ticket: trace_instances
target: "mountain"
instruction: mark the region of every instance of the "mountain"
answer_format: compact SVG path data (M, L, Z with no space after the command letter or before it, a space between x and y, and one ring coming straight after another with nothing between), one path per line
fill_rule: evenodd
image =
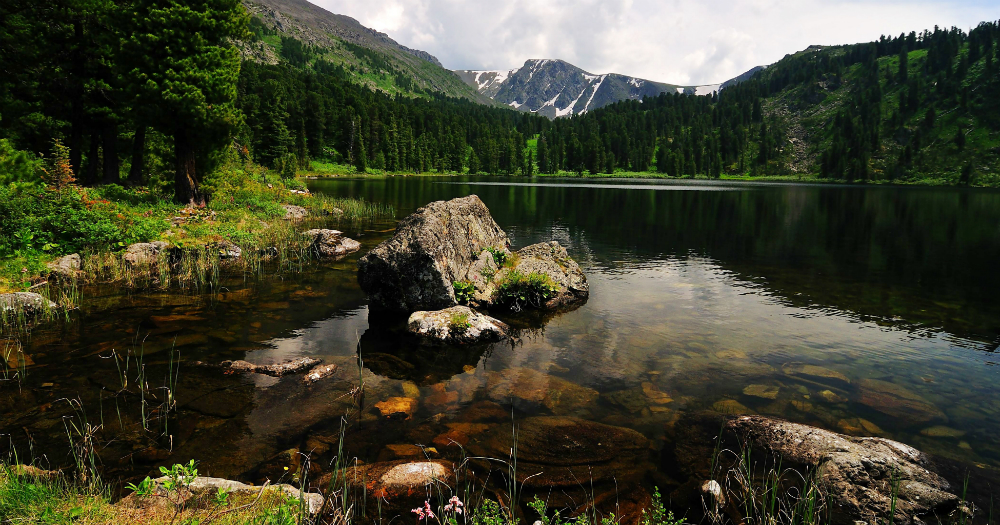
M725 83L697 86L680 86L618 74L592 74L562 60L531 59L521 67L507 71L465 70L456 71L460 78L484 96L519 110L532 112L551 118L582 114L624 100L641 100L645 97L654 97L662 93L682 93L692 95L707 95L743 81L764 68L759 67Z
M393 94L417 95L434 92L484 103L493 103L469 87L454 73L444 68L437 58L426 52L402 46L385 34L366 27L353 18L332 13L304 0L243 0L244 5L253 17L252 28L258 33L259 41L242 45L245 58L265 63L277 63L278 57L288 53L284 46L304 47L309 57L318 58L347 69L357 82L370 88Z
M523 111L528 111L552 118L581 114L623 100L640 100L644 97L657 95L661 93L683 91L683 87L617 74L594 75L562 60L543 60L533 59L525 62L522 67L507 71L481 71L461 70L456 72L462 80L482 94L498 102Z

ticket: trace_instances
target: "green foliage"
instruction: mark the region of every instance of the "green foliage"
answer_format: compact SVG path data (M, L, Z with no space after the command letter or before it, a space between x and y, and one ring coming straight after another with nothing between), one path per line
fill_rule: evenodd
M166 220L152 216L153 206L127 203L145 198L136 190L127 190L118 186L108 186L101 190L88 190L72 187L59 191L52 191L37 187L33 188L0 187L0 257L8 257L20 252L37 251L60 255L78 252L88 248L107 249L135 242L145 242L156 238L167 226ZM109 200L107 196L124 199L126 203Z
M499 504L496 501L485 499L475 511L471 513L471 521L472 525L512 525L507 515Z
M188 464L175 464L169 468L162 466L158 468L164 477L163 486L168 493L176 492L189 486L197 478L198 474L195 460L192 459Z
M498 304L504 305L515 311L519 311L525 307L540 307L558 291L558 287L548 275L533 272L525 274L517 270L509 270L501 279L497 286L493 300Z
M491 254L495 264L499 268L503 268L510 256L509 252L502 248L489 247L484 251L488 251Z
M664 506L658 487L654 487L654 492L650 508L643 510L641 521L641 525L683 525L684 519L675 517L672 511L667 511Z
M38 184L41 180L42 164L41 160L24 151L16 150L11 142L6 139L0 139L0 185L8 185L12 184L27 185Z
M449 328L454 331L463 332L471 327L468 314L464 313L453 313L449 319Z
M155 482L148 476L137 485L133 483L128 483L126 486L127 489L132 491L137 497L148 497L155 493Z
M453 283L453 287L456 299L461 304L467 304L474 299L475 288L474 284L468 281L457 281Z

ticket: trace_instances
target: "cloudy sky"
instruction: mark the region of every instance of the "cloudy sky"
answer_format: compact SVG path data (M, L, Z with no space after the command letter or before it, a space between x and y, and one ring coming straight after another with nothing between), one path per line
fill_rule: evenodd
M1000 17L997 0L922 1L918 0L429 0L309 0L333 12L354 17L367 26L386 33L403 45L431 52L449 69L507 69L519 66L528 58L561 58L593 73L615 72L670 83L691 85L719 83L758 65L773 63L785 55L813 44L841 44L875 40L878 36L951 25L967 30L981 21Z

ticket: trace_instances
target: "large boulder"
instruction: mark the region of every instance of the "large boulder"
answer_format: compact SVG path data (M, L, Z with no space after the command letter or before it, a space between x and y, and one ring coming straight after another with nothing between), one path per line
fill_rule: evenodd
M78 276L82 267L82 257L78 254L72 254L59 258L47 264L51 276L61 279L73 279Z
M400 222L393 237L379 245L359 261L359 281L362 288L370 297L372 308L410 312L422 310L438 310L458 305L452 283L465 279L470 268L487 248L506 248L509 242L506 234L493 219L484 203L476 195L463 198L434 202L418 210Z
M313 239L309 249L316 256L320 258L333 259L338 259L360 250L361 246L357 241L343 236L343 233L337 230L327 229L314 229L303 233L305 237Z
M818 473L821 490L831 506L831 523L849 525L857 523L893 522L903 524L921 523L928 519L933 521L955 511L960 501L946 480L934 471L930 460L925 454L905 444L883 438L865 437L852 437L809 426L763 416L740 416L728 420L725 425L726 434L737 436L741 445L751 450L768 452L785 468L796 468ZM894 503L896 513L893 519L888 516Z
M413 313L408 319L408 331L428 342L450 344L471 344L501 340L510 336L510 329L505 323L464 306L457 306L446 309L432 312L420 311Z
M44 313L58 307L57 304L36 293L26 292L13 292L15 293L0 294L0 311L4 316L19 315L23 315L27 317L33 317Z

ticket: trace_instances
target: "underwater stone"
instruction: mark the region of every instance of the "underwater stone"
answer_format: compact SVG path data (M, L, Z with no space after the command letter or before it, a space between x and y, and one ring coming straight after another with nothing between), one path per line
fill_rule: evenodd
M947 421L946 416L941 410L919 395L897 384L885 381L870 379L865 379L859 383L860 398L859 402L875 410L908 422L919 423L925 423L936 420Z

